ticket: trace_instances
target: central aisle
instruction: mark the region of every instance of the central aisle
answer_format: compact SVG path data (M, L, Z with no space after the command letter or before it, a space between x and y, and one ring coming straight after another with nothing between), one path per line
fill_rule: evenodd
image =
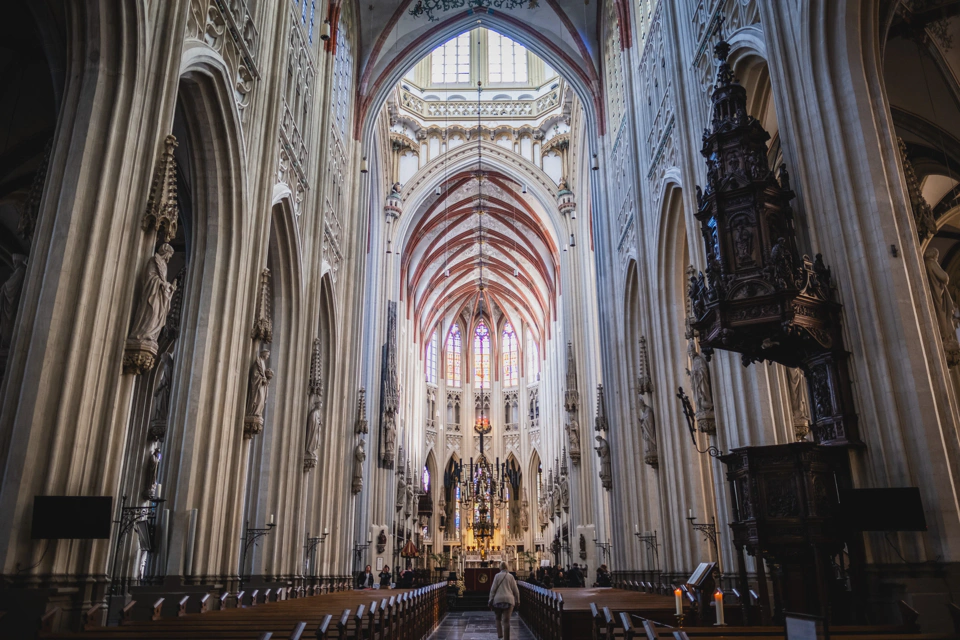
M496 620L492 611L470 611L468 612L452 612L447 615L429 640L496 640ZM533 635L515 612L511 620L511 640L534 640Z

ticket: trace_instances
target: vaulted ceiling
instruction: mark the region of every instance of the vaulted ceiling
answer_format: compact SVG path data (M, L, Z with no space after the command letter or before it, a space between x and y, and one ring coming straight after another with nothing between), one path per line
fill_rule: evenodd
M596 105L597 112L602 114L601 85L599 74L601 53L597 41L599 0L535 0L524 7L500 10L467 8L478 0L462 0L463 7L435 13L436 21L430 21L425 15L414 16L409 12L419 0L361 0L355 6L359 20L360 40L358 51L360 76L357 127L372 111L378 109L386 92L393 87L407 69L441 43L453 36L477 26L486 26L511 37L539 55L555 68L573 85L581 89L581 98Z
M482 300L484 309L500 308L516 328L523 322L532 329L538 342L547 339L551 320L556 317L556 297L559 293L559 245L543 220L543 213L536 201L522 193L522 186L516 179L494 169L485 169L479 182L476 170L462 171L440 182L441 195L426 200L416 211L401 255L401 283L408 316L415 319L420 335L426 335L443 319L446 325L461 313L473 314ZM481 261L483 275L481 288Z

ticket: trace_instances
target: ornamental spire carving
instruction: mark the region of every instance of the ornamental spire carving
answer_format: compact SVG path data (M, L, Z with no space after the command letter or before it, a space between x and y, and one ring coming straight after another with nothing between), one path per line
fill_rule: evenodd
M597 403L595 424L595 428L598 433L603 433L607 431L608 425L605 410L605 406L603 386L602 384L598 384L597 389Z
M921 244L929 237L935 234L937 230L937 226L931 207L922 194L919 181L912 165L908 158L906 145L902 138L898 137L897 139L907 187L918 235L918 239Z
M270 268L264 268L261 273L258 286L256 313L252 334L252 338L267 343L272 343L272 316L270 292L271 276Z
M840 323L842 307L835 302L830 272L819 255L812 259L799 253L791 201L794 197L785 167L781 167L779 181L767 164L767 141L770 137L757 120L747 113L747 92L737 81L728 61L730 45L721 39L714 48L719 65L712 103L711 127L704 131L702 153L706 163L707 182L705 190L697 189L697 211L705 252L705 273L691 273L688 291L690 319L686 338L699 340L700 352L691 354L708 361L714 348L739 352L745 365L765 360L803 369L814 399L813 435L818 443L839 446L860 443ZM708 371L704 370L700 386L706 391L696 400L701 429L713 428Z
M324 382L322 378L322 364L321 341L318 337L313 340L313 347L311 357L309 384L309 393L313 395L322 396L324 388Z
M360 434L364 434L368 433L368 422L366 412L365 388L361 387L359 390L357 405L357 413L355 425L355 433Z
M178 145L176 137L168 134L164 142L164 149L161 153L142 224L144 231L155 230L164 242L169 242L176 236L178 224L178 198L176 169L177 167L174 152Z
M639 342L639 375L637 381L637 393L653 393L653 386L647 346L647 341L645 337L640 337Z
M385 360L382 377L382 388L383 392L382 401L381 430L381 463L386 468L393 468L396 454L397 426L397 414L399 406L399 392L397 374L397 303L393 301L388 301L387 336L385 348Z
M565 404L565 410L570 413L578 412L579 407L579 395L577 377L577 367L573 349L572 343L568 342L567 349L567 364L566 381Z

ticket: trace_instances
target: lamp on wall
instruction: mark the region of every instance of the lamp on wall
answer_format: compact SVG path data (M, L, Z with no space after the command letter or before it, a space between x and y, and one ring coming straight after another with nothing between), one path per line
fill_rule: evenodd
M322 41L326 41L330 39L331 35L331 24L329 19L325 19L321 26L320 34L320 38Z
M368 171L368 167L367 158L364 156L361 161L360 166L360 173L363 174L367 174L369 170Z
M523 183L521 192L522 194L526 194L528 193L527 186L528 185L524 184Z
M596 171L599 170L599 164L597 156L597 154L593 154L593 159L592 170Z

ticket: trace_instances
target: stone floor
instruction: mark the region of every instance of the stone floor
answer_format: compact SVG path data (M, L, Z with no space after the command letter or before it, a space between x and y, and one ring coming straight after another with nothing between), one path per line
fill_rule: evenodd
M434 633L430 636L428 640L496 640L496 620L492 611L466 611L449 613ZM516 612L512 617L511 624L510 640L533 640L533 636Z

